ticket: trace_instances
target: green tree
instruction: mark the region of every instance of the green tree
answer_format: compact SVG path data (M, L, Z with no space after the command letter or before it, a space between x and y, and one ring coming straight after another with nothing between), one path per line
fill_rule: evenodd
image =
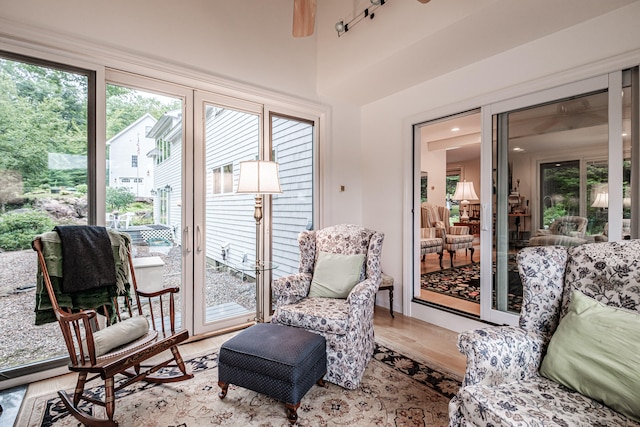
M160 101L158 98L143 96L139 91L119 86L107 85L107 139L111 138L130 125L147 113L151 114L154 118L159 119L165 112L179 108L181 104L179 100L168 103Z
M122 187L117 188L111 187L107 187L106 192L106 203L107 207L111 210L122 210L135 201L135 196L129 189Z
M48 153L77 154L87 155L87 77L69 72L13 61L0 59L0 150L4 154L0 160L0 169L9 170L20 174L24 181L24 187L27 192L49 181L48 164ZM86 171L83 178L86 183ZM68 174L62 170L62 175Z

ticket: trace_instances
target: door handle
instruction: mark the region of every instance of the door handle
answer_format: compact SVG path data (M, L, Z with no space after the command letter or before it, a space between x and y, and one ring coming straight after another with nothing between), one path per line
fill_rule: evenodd
M197 225L196 228L196 253L198 253L198 254L202 252L202 234L201 229L199 225Z
M189 232L189 227L185 226L182 233L183 237L183 250L185 255L191 252L191 243L189 237L190 233Z

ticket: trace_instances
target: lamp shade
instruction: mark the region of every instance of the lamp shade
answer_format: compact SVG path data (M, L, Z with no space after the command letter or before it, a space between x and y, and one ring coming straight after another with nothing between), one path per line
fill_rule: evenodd
M258 161L248 161L240 162L240 171L238 184L236 192L241 193L271 194L282 193L278 173L278 166L277 162L257 160Z
M607 208L608 206L608 193L606 192L599 192L601 193L597 193L596 197L592 205L591 204L592 207L601 208Z
M453 200L465 201L474 200L478 200L478 197L476 193L472 182L462 181L464 182L458 182L456 186L456 190L453 196Z

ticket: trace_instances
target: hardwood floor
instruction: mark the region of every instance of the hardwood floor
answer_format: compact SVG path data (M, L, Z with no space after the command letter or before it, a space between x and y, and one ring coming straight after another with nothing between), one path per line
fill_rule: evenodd
M377 342L385 346L417 360L424 362L461 380L464 374L467 359L456 348L457 333L410 317L406 317L399 313L394 313L395 318L391 318L389 310L383 307L375 306L374 327ZM72 389L75 385L75 374L66 374L58 377L31 383L24 398L52 393L60 389ZM191 356L219 347L230 335L224 334L185 344L180 347L183 358L187 359Z

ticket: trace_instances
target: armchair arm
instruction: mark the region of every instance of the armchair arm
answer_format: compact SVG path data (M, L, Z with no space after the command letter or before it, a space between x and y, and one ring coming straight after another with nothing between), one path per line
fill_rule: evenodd
M364 305L372 301L375 301L375 295L377 291L377 287L376 287L371 279L366 279L354 286L347 298L347 303L351 306L360 305Z
M539 236L547 236L552 234L551 230L547 229L538 229L535 234L534 237Z
M469 233L469 227L467 226L450 226L449 229L449 234L454 235L468 235Z
M300 300L308 295L312 278L312 274L308 273L298 273L283 277L273 280L272 285L272 289L274 294L276 307L294 303Z
M476 384L493 385L514 381L519 381L538 375L538 369L541 362L545 341L542 335L516 327L504 326L467 331L460 334L458 338L458 347L461 353L467 357L467 366L463 386Z

